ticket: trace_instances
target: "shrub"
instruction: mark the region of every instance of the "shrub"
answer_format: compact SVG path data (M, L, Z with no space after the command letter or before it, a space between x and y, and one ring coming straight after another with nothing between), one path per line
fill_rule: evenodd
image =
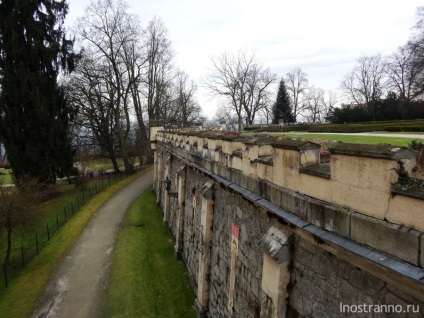
M401 126L392 126L386 127L386 130L389 132L394 132L411 131L415 131L419 132L424 131L424 126L414 126L405 125Z

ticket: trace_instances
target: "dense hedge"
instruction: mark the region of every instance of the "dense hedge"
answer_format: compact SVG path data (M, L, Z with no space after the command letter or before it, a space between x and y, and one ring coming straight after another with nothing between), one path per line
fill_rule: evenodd
M258 125L246 126L245 129L256 132L278 132L303 131L313 133L354 133L367 132L380 131L399 132L404 131L409 132L420 131L424 131L424 120L399 120L397 121L378 121L359 123L335 124L302 124L281 126L279 125Z
M336 133L357 133L361 132L384 131L392 131L390 132L399 131L424 131L424 120L415 120L411 121L386 121L376 122L360 123L344 124L314 125L309 127L308 132L316 132L327 133L331 132Z
M245 131L262 132L278 132L299 131L308 131L308 130L310 126L309 124L300 124L296 125L288 125L284 126L278 125L254 125L244 126Z
M400 132L404 131L413 132L424 132L424 125L420 125L422 126L393 126L387 127L387 129L386 130L390 132Z

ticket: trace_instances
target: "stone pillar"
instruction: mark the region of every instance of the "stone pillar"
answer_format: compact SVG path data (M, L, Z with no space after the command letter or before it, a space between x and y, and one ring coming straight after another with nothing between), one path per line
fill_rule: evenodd
M211 267L211 252L213 232L212 230L213 220L213 208L214 204L213 189L212 190L213 182L209 181L202 187L203 193L202 192L201 215L201 243L199 257L198 282L198 286L196 304L196 311L199 318L207 317L209 298L209 279Z
M183 250L184 225L185 209L185 178L186 180L185 171L185 165L177 171L178 179L177 191L178 193L178 214L177 221L176 240L175 251L177 259L181 259L181 255Z
M165 195L164 210L163 221L163 225L168 228L169 226L168 221L169 223L170 205L170 196L168 192L168 191L165 190Z
M169 193L165 188L165 186L163 186L165 194L164 212L163 219L163 223L165 227L169 227L168 226L170 211L170 197ZM165 177L168 177L170 180L171 178L170 174L171 170L171 157L168 157L165 164ZM163 184L163 181L160 182Z
M236 275L236 266L238 255L238 248L239 244L240 230L235 224L231 224L231 251L230 274L229 291L228 296L228 310L231 316L232 314L233 316L234 298L235 281Z
M163 130L164 128L161 124L160 122L154 123L154 121L150 121L150 137L151 149L153 150L154 160L155 170L154 168L153 185L155 192L156 190L157 199L157 203L161 202L159 197L160 191L159 192L160 187L157 187L158 182L160 182L160 179L157 172L160 171L161 164L158 160L157 145L157 134L158 132Z
M158 171L158 153L156 149L153 152L153 160L154 164L153 175L153 188L157 193L157 189Z
M162 189L163 181L164 180L162 172L163 172L162 163L163 152L162 152L157 155L157 163L155 169L156 170L157 170L156 176L157 174L156 183L156 202L159 207L161 199L162 193L161 194Z
M272 318L285 318L287 313L287 304L288 292L287 287L290 281L290 264L292 260L291 250L292 238L291 232L288 230L280 230L272 226L262 238L260 244L264 254L261 288L271 301L265 300L261 306L261 317Z

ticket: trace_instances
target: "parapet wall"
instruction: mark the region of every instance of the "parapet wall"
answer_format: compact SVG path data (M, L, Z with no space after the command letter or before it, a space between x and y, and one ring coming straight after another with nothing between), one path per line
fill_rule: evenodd
M366 215L422 231L424 230L424 190L420 195L415 191L404 192L400 195L393 188L399 178L400 162L410 177L418 177L417 173L413 172L415 165L415 152L406 148L387 146L362 145L338 143L331 147L331 160L329 164L320 165L319 151L320 145L306 141L281 140L268 136L237 137L236 135L223 135L211 132L173 133L160 132L157 140L198 157L234 170L241 171L249 177L263 180L284 188L307 195L313 198L351 209Z
M266 135L242 137L214 132L174 132L158 131L152 139L155 152L155 189L164 211L164 220L176 238L176 250L185 261L198 296L199 313L208 311L210 317L231 316L237 317L248 316L274 317L277 312L295 317L310 316L336 316L336 303L325 304L330 298L348 302L348 291L358 299L384 303L391 299L420 303L424 302L424 235L424 204L421 183L410 180L420 177L415 166L415 153L405 148L342 144L335 144L331 149L331 161L325 165L320 162L320 145L312 142L285 140ZM167 175L172 183L170 192L165 190L163 181ZM325 296L307 295L315 288ZM351 273L361 282L354 282L345 273ZM313 297L321 299L314 306ZM223 289L229 298L222 299ZM375 282L377 287L371 287L369 282Z

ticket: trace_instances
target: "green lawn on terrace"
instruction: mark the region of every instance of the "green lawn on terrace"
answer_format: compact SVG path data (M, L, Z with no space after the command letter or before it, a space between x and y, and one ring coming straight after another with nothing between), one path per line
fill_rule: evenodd
M103 310L103 317L147 317L188 318L196 316L193 306L195 296L184 267L174 256L174 243L168 229L163 226L162 214L156 203L156 199L150 187L132 204L128 211L119 231L113 255L108 286L105 295Z
M280 136L283 135L289 137L293 137L305 140L326 140L340 142L348 143L365 144L377 144L399 146L403 146L407 147L411 143L414 138L395 137L386 136L388 137L376 136L367 136L347 134L346 135L330 134L324 134L302 133L303 134L295 133L275 133L272 135L276 135Z

